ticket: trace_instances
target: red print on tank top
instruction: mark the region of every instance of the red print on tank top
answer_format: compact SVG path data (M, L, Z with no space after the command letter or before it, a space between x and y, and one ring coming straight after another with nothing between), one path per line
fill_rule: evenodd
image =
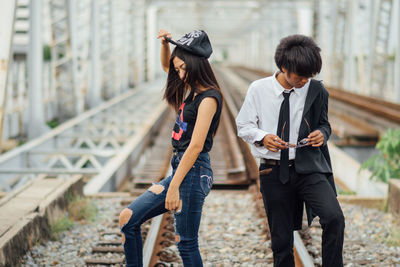
M183 111L185 104L184 102L180 107L178 113L177 118L175 124L177 124L179 127L179 132L176 132L174 129L172 133L172 138L175 140L179 141L181 139L183 132L186 132L187 128L187 122L183 122Z

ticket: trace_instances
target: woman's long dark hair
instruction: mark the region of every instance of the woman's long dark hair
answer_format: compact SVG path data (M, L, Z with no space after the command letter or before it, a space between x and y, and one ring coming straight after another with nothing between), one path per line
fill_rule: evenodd
M191 89L190 93L193 98L194 93L201 93L199 86L217 90L222 95L219 85L212 70L211 66L208 60L205 58L194 55L176 46L171 55L168 77L164 95L164 99L177 111L184 100L187 90ZM184 78L182 81L174 68L173 59L177 57L184 61L186 66L186 73Z
M199 86L209 89L215 89L221 94L221 106L223 102L223 96L208 59L194 55L176 46L171 55L169 70L166 87L163 98L177 111L181 105L188 90L190 90L189 98L193 98L194 93L201 93ZM184 61L186 66L186 73L183 80L180 79L179 75L176 71L173 62L174 57L177 57Z

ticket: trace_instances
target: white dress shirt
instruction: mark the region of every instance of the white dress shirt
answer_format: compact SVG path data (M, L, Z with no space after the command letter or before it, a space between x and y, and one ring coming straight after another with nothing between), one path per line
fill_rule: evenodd
M256 146L254 143L261 140L268 134L277 134L277 129L280 109L283 99L284 101L283 93L286 89L277 81L276 76L278 72L275 72L273 76L268 77L257 80L250 84L246 97L236 120L237 127L239 136L251 145L251 150L253 155L258 158L262 158L280 160L280 151L276 152L270 151L263 146ZM289 143L295 144L297 143L299 128L302 120L302 116L306 98L309 89L310 79L302 88L291 88L295 91L290 94L289 103L290 101L290 130ZM289 160L295 159L295 148L289 148Z

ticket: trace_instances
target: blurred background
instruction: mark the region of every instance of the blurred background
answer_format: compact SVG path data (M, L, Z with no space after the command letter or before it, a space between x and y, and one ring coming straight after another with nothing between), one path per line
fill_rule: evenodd
M194 29L203 29L209 34L214 50L211 62L245 66L271 72L276 69L273 57L276 46L282 37L296 33L312 36L322 49L323 63L322 71L318 78L323 80L326 85L368 96L372 96L394 102L400 103L400 24L399 19L400 5L398 0L303 0L293 1L255 0L92 0L2 0L0 24L0 46L1 60L0 95L1 149L8 149L21 141L38 136L48 130L46 124L54 125L73 117L126 90L146 81L151 81L162 74L159 62L159 42L156 38L158 30L162 28L169 30L175 39Z
M339 201L346 217L345 266L400 266L400 0L0 0L0 266L92 266L96 264L121 266L124 261L118 218L119 212L152 184L168 174L172 152L170 143L172 126L176 115L162 99L166 78L160 64L160 41L156 38L160 28L170 31L174 40L196 29L205 30L209 35L214 51L210 59L225 99L220 126L210 155L214 173L213 187L200 233L202 251L208 266L272 266L268 226L260 194L258 166L247 144L236 136L235 119L251 82L270 75L277 70L274 60L275 49L281 38L295 33L313 37L321 49L323 64L321 73L315 78L323 81L329 93L329 118L333 132L328 143ZM147 243L144 254L147 260L144 266L180 266L178 252L167 251L175 246L173 218L166 215L147 223L143 236ZM317 222L295 237L295 249L299 255L305 255L296 266L321 266L320 227ZM158 251L162 239L165 247ZM53 244L48 238L59 240Z

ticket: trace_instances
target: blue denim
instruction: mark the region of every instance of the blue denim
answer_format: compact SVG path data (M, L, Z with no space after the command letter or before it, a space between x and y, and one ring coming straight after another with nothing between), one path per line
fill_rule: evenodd
M175 221L175 231L180 241L176 243L181 257L185 267L192 266L198 267L203 266L201 256L198 247L198 233L203 205L205 198L209 193L211 189L213 180L213 176L208 153L201 153L181 184L179 190L182 203L182 209L174 213ZM141 224L151 218L167 212L165 208L165 200L167 191L174 174L183 155L183 151L174 154L171 161L172 169L172 175L157 183L163 186L164 190L159 194L147 190L127 207L132 211L132 215L127 223L121 227L121 231L125 236L124 248L127 266L143 266L142 251L142 237L140 229Z

